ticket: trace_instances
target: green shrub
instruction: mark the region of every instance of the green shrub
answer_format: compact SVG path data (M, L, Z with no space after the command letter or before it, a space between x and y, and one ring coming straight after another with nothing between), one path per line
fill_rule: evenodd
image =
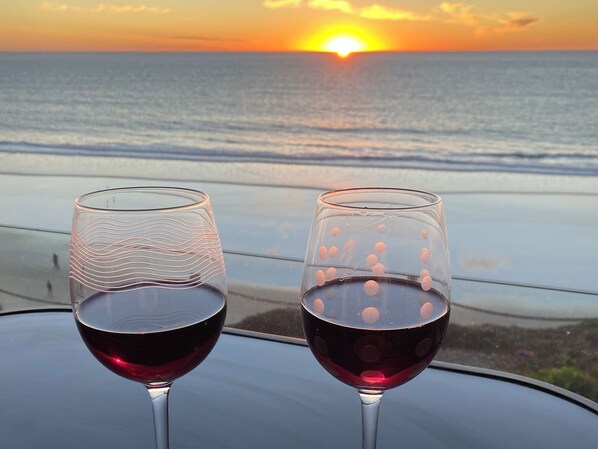
M581 395L598 402L598 377L584 372L575 367L568 366L544 368L536 372L526 373L531 377L556 385ZM596 367L591 371L598 371Z

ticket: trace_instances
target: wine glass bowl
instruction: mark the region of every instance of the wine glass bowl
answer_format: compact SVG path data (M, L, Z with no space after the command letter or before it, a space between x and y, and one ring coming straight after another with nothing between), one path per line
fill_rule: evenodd
M171 187L132 187L94 192L80 197L75 201L71 240L70 270L71 298L75 320L82 339L92 354L106 367L120 376L145 384L152 398L158 449L168 448L167 395L173 381L191 370L204 360L216 343L223 327L226 313L226 285L224 261L218 234L213 218L208 194L194 190Z
M439 349L447 328L450 311L450 266L442 200L435 194L413 190L381 188L360 188L329 192L319 196L308 243L301 294L303 327L308 344L316 359L330 374L359 391L364 405L364 448L375 448L376 413L370 411L385 390L401 385L418 375L431 361Z

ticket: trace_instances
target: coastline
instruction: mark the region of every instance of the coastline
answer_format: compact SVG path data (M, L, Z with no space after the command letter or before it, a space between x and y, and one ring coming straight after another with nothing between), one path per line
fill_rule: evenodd
M533 287L545 287L582 293L598 294L598 282L595 278L595 268L598 264L598 185L593 177L510 173L479 173L361 167L304 166L299 165L231 162L226 163L26 154L0 154L0 181L4 194L0 196L0 223L3 233L0 258L9 264L15 251L22 251L21 245L44 256L44 270L51 269L44 276L32 271L30 277L52 280L51 251L58 251L66 264L68 257L68 245L63 238L70 233L73 199L80 194L99 189L146 184L178 185L206 191L210 194L224 250L229 253L302 262L317 195L328 189L361 186L390 186L432 191L441 195L445 202L453 275L456 279ZM14 237L20 230L48 231L36 251L27 238L20 242ZM30 271L37 262L23 260L21 266ZM45 285L32 296L45 298ZM58 245L56 250L43 249L43 245ZM6 266L3 272L5 281L10 271ZM257 279L265 275L255 272L253 276Z
M436 192L444 198L454 276L463 279L518 284L598 293L598 283L594 273L598 260L598 186L594 177L581 176L508 173L450 172L434 170L390 169L362 167L304 166L298 165L230 162L226 163L120 158L75 157L23 154L0 154L0 183L5 193L0 196L0 225L17 229L34 229L69 234L73 199L83 193L101 189L134 185L177 185L206 191L210 194L224 250L229 252L302 261L317 196L324 190L360 186L376 186L400 187Z
M220 182L261 186L280 186L319 190L333 189L359 185L365 186L380 185L411 188L439 192L534 192L583 193L598 194L598 186L594 177L586 175L553 174L493 171L459 171L442 169L390 168L362 166L258 162L242 162L228 161L224 162L162 159L147 159L128 157L73 156L30 153L8 153L0 153L0 174L48 176L72 176L126 178L138 180L182 181L194 182Z

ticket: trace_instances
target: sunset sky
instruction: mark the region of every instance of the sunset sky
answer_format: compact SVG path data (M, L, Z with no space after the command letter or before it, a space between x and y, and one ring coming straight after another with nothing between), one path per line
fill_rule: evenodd
M598 49L598 0L473 0L462 2L444 2L436 0L147 0L118 2L91 0L0 0L0 51L273 51L336 50L330 43L331 39L344 36L350 50L449 51L502 50Z

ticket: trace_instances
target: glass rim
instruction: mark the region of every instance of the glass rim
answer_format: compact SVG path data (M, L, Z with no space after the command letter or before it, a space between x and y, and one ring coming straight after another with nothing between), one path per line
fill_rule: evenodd
M181 211L204 206L210 202L209 195L202 191L190 188L170 186L128 186L114 188L102 189L86 193L74 199L75 207L79 209L97 212L116 213L133 213L163 211ZM141 208L124 208L118 209L107 207L101 207L85 205L84 202L89 199L106 194L131 193L135 192L148 193L153 190L165 192L175 196L176 192L183 192L196 197L198 199L189 198L189 202L186 204L167 207Z
M434 207L442 203L442 198L437 194L423 190L403 188L387 187L355 187L353 188L347 188L331 190L323 193L318 196L318 201L328 206L343 209L353 210L390 211L403 211L423 209ZM353 193L392 193L408 195L423 198L428 197L429 203L419 205L375 206L377 205L365 206L357 206L333 201L332 198L344 194L350 194ZM363 203L369 202L364 199Z

